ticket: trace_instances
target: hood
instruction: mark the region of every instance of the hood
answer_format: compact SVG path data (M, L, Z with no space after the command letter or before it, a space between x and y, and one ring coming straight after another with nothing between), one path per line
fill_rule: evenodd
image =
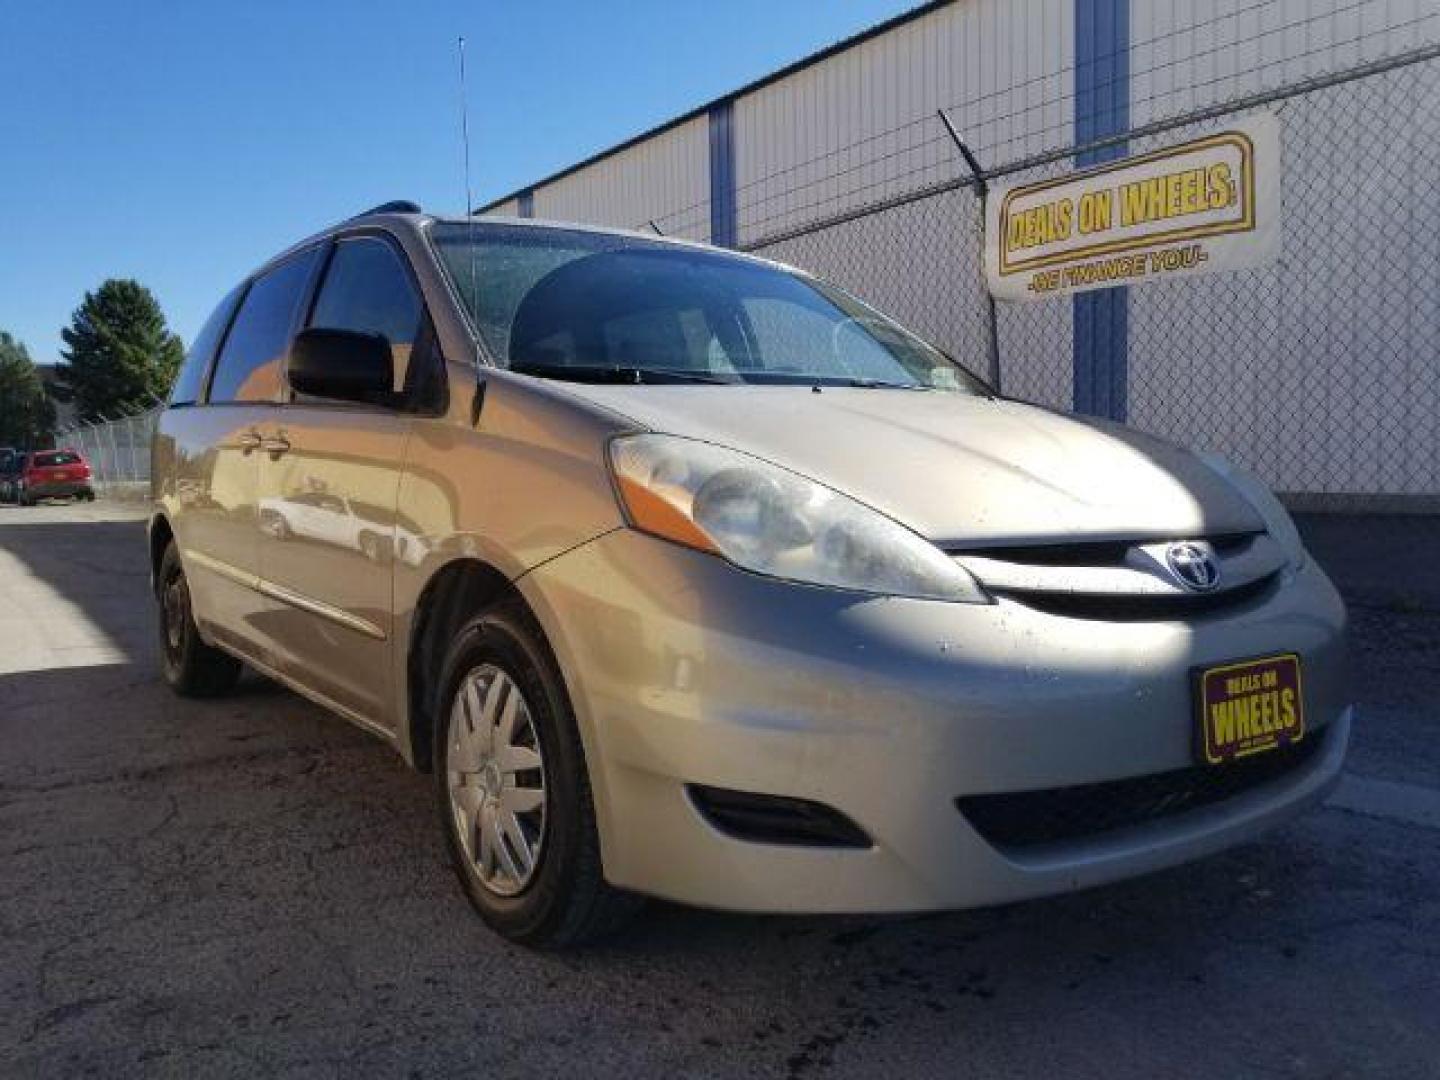
M1228 482L1188 451L1113 423L1056 413L1034 406L949 392L779 386L566 385L567 391L626 416L644 428L720 444L771 461L841 491L889 515L942 546L956 548L1051 539L1182 539L1264 528L1258 513Z

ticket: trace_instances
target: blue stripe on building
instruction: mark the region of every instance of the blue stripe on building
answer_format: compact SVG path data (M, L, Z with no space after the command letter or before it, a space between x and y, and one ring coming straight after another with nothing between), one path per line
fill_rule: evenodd
M1080 145L1123 132L1129 127L1129 0L1075 0L1075 142ZM1128 288L1122 286L1073 296L1073 404L1075 411L1124 421L1128 412ZM1124 156L1126 145L1117 145L1075 155L1079 168Z
M517 197L517 212L519 217L524 218L534 218L534 194L533 189L522 191Z
M710 204L710 239L712 244L734 248L738 241L733 101L727 100L713 106L708 112Z

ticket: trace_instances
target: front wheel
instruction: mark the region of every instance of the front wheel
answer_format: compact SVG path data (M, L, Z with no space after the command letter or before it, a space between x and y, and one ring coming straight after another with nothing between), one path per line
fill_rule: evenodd
M242 664L233 657L209 645L201 638L193 616L190 594L177 549L172 541L163 554L157 584L162 672L166 682L178 695L201 698L222 696L233 690L241 673Z
M545 948L558 948L589 941L614 929L636 906L635 899L608 886L603 877L593 804L584 753L564 685L544 637L525 608L513 600L497 604L463 627L453 641L445 664L434 748L439 810L454 868L472 905L491 928L516 943Z

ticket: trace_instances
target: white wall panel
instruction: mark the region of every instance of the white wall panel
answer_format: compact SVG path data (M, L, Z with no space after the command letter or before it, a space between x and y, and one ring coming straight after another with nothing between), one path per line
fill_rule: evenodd
M535 217L641 229L653 218L664 218L660 225L667 234L696 239L709 238L709 162L707 118L701 116L596 162L553 183L535 188Z
M505 216L519 216L518 200L514 199L510 199L491 208L486 211L486 215Z
M969 145L987 165L1067 142L1073 117L1073 0L962 0L864 42L738 99L735 106L739 222L742 243L953 177L964 170L936 112L945 107Z
M1440 0L1131 0L1131 121L1136 127L1224 101L1353 67L1440 40Z

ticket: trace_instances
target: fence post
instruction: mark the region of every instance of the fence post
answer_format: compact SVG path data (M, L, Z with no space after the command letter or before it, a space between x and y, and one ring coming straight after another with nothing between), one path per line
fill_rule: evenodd
M95 425L91 423L86 425L83 440L88 444L87 448L92 461L96 464L97 480L103 483L106 479L105 462Z
M143 418L143 414L136 413L131 415L127 423L127 434L130 445L129 450L131 478L132 483L138 482L140 478L139 471L139 460L137 456L136 442L137 422Z
M101 485L105 480L104 462L100 450L98 439L93 436L94 424L81 421L80 438L82 447L92 463L96 483Z
M985 173L975 156L962 139L943 107L938 114L946 130L973 176L979 210L979 244L981 263L979 270L982 291L986 297L989 377L992 386L998 393L1001 389L1001 368L998 333L997 303L985 280L984 263L986 212L989 191Z
M119 453L115 430L115 422L100 414L110 441L112 473L116 474L116 482L118 482L119 466Z

